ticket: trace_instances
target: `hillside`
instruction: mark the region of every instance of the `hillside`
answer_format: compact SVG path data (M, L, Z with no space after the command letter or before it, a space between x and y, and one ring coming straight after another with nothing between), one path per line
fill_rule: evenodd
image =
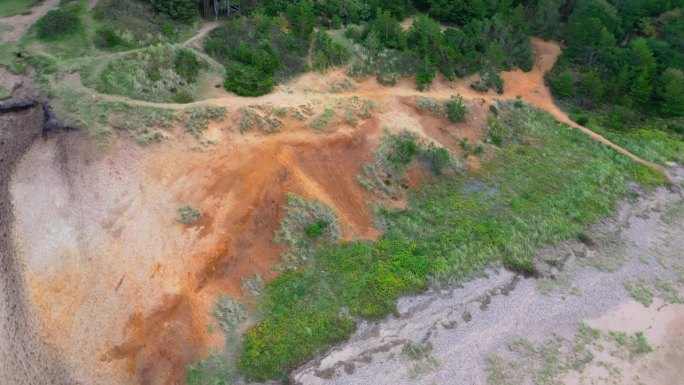
M683 299L682 168L684 157L683 3L644 1L327 1L61 0L10 0L0 7L0 124L2 185L2 302L0 383L161 384L211 385L276 381L309 384L413 383L544 384L610 380L619 383L678 384Z

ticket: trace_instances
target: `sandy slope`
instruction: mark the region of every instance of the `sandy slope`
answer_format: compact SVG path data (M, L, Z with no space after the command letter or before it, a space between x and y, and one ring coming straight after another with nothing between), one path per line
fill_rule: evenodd
M209 314L218 293L225 292L241 297L240 280L256 273L267 279L276 275L271 269L283 247L270 242L282 213L280 209L287 191L322 200L336 209L346 239L377 237L367 202L372 196L354 180L365 162L369 162L384 127L407 129L458 151L458 138L481 139L488 105L493 99L522 97L554 114L561 122L570 120L553 105L542 75L552 66L560 51L557 44L534 39L537 58L534 71L505 73L507 87L504 95L474 93L467 80L451 83L440 80L429 93L417 93L409 80L389 89L369 80L356 85L356 90L330 95L329 82L344 77L341 70L324 74L310 73L260 98L242 98L217 89L218 97L186 105L126 101L135 104L178 109L204 105L227 106L229 118L211 126L208 135L219 144L198 149L196 141L178 129L161 145L142 148L122 137L106 153L96 149L83 132L64 133L36 141L17 165L9 187L15 218L12 235L18 257L25 265L29 299L35 308L42 339L57 348L74 375L85 383L112 384L173 384L182 382L186 365L223 342L221 336L208 330L214 321ZM316 134L295 121L286 122L283 132L272 135L236 132L233 114L242 106L270 103L280 108L313 104L317 114L340 99L356 96L377 102L381 111L355 125L340 124ZM467 97L471 112L464 123L456 125L416 113L412 103L416 95L445 99L458 92ZM200 208L204 214L196 225L185 227L177 222L177 208L189 203ZM127 99L93 93L93 97L108 100Z

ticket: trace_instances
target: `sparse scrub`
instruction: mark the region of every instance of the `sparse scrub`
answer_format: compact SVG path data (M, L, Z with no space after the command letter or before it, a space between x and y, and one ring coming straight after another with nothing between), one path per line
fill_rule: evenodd
M193 108L185 111L186 116L185 123L185 131L191 134L196 138L200 138L202 134L208 127L210 121L219 121L225 119L226 110L224 107L209 106L203 107Z
M417 99L416 104L419 110L424 113L430 113L436 117L442 117L442 105L436 100L420 96Z
M207 64L199 59L192 51L186 48L167 45L160 45L138 51L114 60L107 65L98 78L95 87L99 92L125 96L148 101L168 102L173 101L175 96L182 92L192 93L200 69L206 68Z
M674 286L672 282L660 277L657 277L650 281L643 278L636 281L625 282L624 285L632 298L641 303L646 307L650 307L654 297L658 297L669 303L684 303L684 298L680 296L677 290Z
M327 107L322 113L314 118L311 122L306 125L306 127L315 129L316 131L321 130L329 126L332 122L336 114L334 110Z
M241 288L244 294L249 295L253 297L258 297L263 293L264 287L264 282L262 278L258 273L250 277L242 279L241 284Z
M425 149L422 149L419 156L423 160L427 163L430 170L434 175L442 175L443 171L451 162L450 155L447 149L443 147L436 147L434 143L430 143Z
M179 221L185 225L191 225L195 223L199 218L201 214L200 209L188 205L178 209L180 217Z
M285 216L275 234L274 241L278 243L283 243L288 245L290 249L282 256L284 269L289 270L311 262L315 245L322 241L335 241L340 239L341 235L336 216L332 209L318 200L308 201L294 194L287 194L288 205L284 207Z
M339 93L357 89L350 79L345 77L342 81L338 82L332 82L329 87L329 92L334 93Z
M282 117L287 115L287 109L283 108L274 108L270 105L253 105L245 107L240 110L240 116L238 122L239 129L242 133L253 130L257 130L268 134L281 131L283 122L277 117Z
M613 358L618 362L625 360L630 362L637 357L650 352L651 348L641 332L636 332L633 337L623 332L609 331L605 332L588 326L584 324L579 324L573 339L567 339L555 334L543 341L535 343L525 339L519 339L512 341L509 345L510 354L506 357L496 355L488 358L488 380L491 385L514 385L526 383L532 383L540 385L551 385L560 384L562 379L572 372L580 374L589 367L596 366L611 365L610 362L596 361L594 357L596 353L607 348ZM620 384L620 373L617 371L615 381Z
M234 329L247 319L247 310L234 298L224 294L220 294L213 310L212 314L218 321L220 327L224 333L228 335L234 331Z

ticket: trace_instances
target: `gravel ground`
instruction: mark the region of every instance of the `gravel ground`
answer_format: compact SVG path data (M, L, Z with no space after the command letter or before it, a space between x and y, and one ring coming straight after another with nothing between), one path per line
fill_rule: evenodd
M377 323L362 323L351 340L338 346L293 373L290 379L299 384L487 384L487 358L493 354L506 355L509 341L522 337L535 341L544 340L554 333L571 337L580 321L624 315L620 310L635 304L624 286L625 282L660 277L675 282L682 272L672 267L684 263L684 227L681 216L666 224L660 218L670 205L683 202L681 183L684 178L684 167L670 169L677 186L668 189L663 188L640 198L635 202L623 204L616 216L593 227L586 232L592 239L588 244L573 240L538 254L538 264L542 267L559 258L566 260L561 266L547 269L546 278L523 278L504 270L487 272L487 277L472 280L461 287L437 291L402 299L398 305L399 315ZM680 324L684 322L684 305L669 305L658 302L636 316L635 322L643 324L645 318L652 320L645 335L655 350L653 354L675 362L658 362L673 371L665 380L643 379L636 383L667 385L684 384L684 379L676 371L684 365L684 354L658 353L670 338L683 338L681 328L672 329L655 315L665 306L671 306L674 318ZM409 342L418 343L428 351L424 358L416 360L401 352ZM630 325L625 324L623 330L630 331ZM681 295L683 287L680 283L677 288ZM675 347L681 353L682 345ZM680 333L675 337L667 333Z

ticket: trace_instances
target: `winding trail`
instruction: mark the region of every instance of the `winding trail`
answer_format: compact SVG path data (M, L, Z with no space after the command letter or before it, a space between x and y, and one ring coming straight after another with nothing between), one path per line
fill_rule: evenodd
M535 62L533 70L529 72L517 70L502 73L502 77L505 81L505 91L500 96L492 92L482 93L472 90L469 86L471 79L463 79L450 84L440 82L430 91L422 92L415 90L408 84L401 84L395 87L385 87L371 81L362 82L357 90L335 94L342 97L350 97L355 96L369 98L425 96L430 98L445 99L459 92L465 99L496 100L512 100L519 96L529 103L538 107L554 116L558 121L583 132L598 141L637 162L667 175L665 168L657 164L645 160L587 128L572 121L554 102L550 91L544 83L544 76L554 65L561 52L561 46L556 42L531 38L535 51ZM72 83L83 91L100 100L123 102L134 105L179 110L193 107L210 106L238 107L255 104L276 102L281 105L298 105L307 103L315 94L306 88L307 75L303 75L293 82L292 90L285 91L282 87L274 92L260 97L243 97L227 93L223 97L207 99L187 104L150 102L119 96L99 93L82 85L78 80ZM217 27L218 23L208 23L194 36L183 44L187 46L200 40Z
M43 3L30 9L30 13L26 15L22 14L4 18L0 18L0 24L5 24L11 26L12 30L6 33L0 34L0 43L7 42L12 42L19 41L27 32L34 23L49 11L59 5L60 0L45 0Z

